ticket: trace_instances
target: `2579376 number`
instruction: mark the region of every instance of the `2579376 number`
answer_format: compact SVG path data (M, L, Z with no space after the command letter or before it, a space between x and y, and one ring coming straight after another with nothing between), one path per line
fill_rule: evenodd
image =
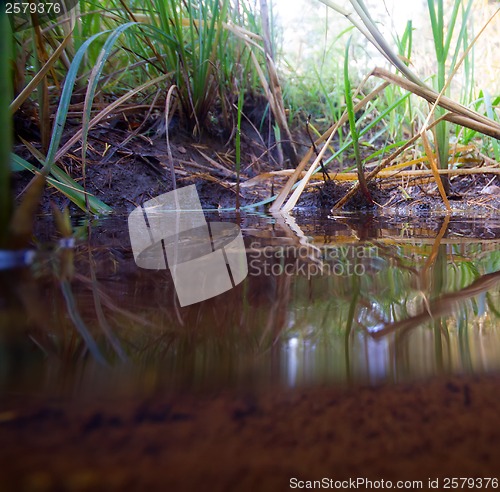
M473 489L479 489L483 488L486 489L488 488L497 489L499 484L498 482L498 478L443 478L443 488L448 489L466 489L464 488Z
M14 2L16 3L5 3L5 14L30 14L28 13L36 14L34 13L43 14L52 14L50 13L61 14L61 3L30 2L24 2L20 3Z

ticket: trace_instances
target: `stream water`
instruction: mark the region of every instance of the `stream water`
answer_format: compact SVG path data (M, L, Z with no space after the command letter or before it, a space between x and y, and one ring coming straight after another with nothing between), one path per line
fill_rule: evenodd
M137 267L131 250L126 217L113 217L75 225L75 248L59 249L51 218L40 218L37 227L38 242L32 264L25 268L0 272L0 392L53 395L130 394L159 391L278 385L293 387L308 384L402 381L444 373L482 373L500 370L500 222L495 219L449 219L437 216L391 220L367 215L311 216L213 215L209 220L237 223L241 228L245 243L248 274L240 284L218 296L181 308L169 269L149 270Z

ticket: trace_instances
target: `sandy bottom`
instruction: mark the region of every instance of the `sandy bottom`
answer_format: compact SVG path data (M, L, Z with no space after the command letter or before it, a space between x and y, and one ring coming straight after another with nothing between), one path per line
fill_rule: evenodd
M0 490L120 490L241 491L290 490L290 485L320 485L301 481L323 480L323 486L340 481L362 479L374 481L372 487L390 481L395 489L398 481L421 480L423 484L412 484L412 490L429 490L428 479L438 479L439 490L445 490L445 479L455 477L500 478L500 375L440 378L422 382L374 387L320 387L291 390L266 390L259 393L223 392L215 394L189 395L108 401L65 402L9 395L0 402ZM357 490L372 489L357 482ZM494 481L487 488L493 490Z

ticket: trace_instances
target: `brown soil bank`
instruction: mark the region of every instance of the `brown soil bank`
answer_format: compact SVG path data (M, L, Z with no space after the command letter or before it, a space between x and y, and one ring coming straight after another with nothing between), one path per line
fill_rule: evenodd
M371 488L390 482L395 489L400 481L423 481L412 484L412 490L430 490L428 479L438 480L439 490L445 490L448 478L476 478L474 488L486 487L488 478L500 479L500 375L439 378L426 381L376 387L321 387L247 394L225 392L212 395L182 395L123 401L61 402L21 398L13 395L1 403L0 490L161 490L184 491L237 491L290 490L295 485L319 485L300 481L324 480L322 485L338 481L364 479L373 481ZM356 490L368 490L370 486L359 484ZM492 490L498 482L490 481L487 489Z

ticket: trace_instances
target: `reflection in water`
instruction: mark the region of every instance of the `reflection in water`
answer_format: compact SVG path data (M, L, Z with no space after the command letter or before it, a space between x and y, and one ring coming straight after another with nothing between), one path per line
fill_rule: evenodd
M39 252L32 268L2 274L0 281L0 387L5 391L89 392L148 391L171 388L203 388L222 385L248 386L281 383L289 386L336 381L394 381L446 372L479 372L500 370L500 252L497 234L486 234L487 240L463 236L463 225L450 223L450 218L416 228L379 226L367 216L346 218L339 217L302 223L288 216L258 218L239 217L247 248L249 275L241 285L211 300L180 308L169 272L137 269L128 244L125 220L108 220L87 229L86 239L80 240L75 250L65 249L56 254ZM483 226L488 232L499 230L495 224Z
M284 356L287 362L286 372L287 374L287 382L290 387L295 386L297 381L297 375L299 364L298 360L299 344L299 338L293 337L288 340L288 344L283 345L287 349L287 353Z

